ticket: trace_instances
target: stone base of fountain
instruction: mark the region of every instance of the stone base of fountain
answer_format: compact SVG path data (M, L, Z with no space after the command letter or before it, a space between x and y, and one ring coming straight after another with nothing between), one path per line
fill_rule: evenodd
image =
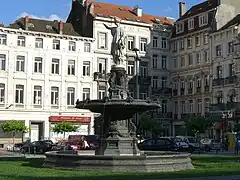
M186 170L194 169L194 168L191 162L190 154L182 154L175 152L141 152L141 155L131 156L117 156L95 155L84 155L72 154L61 152L47 152L45 161L43 167L64 169L77 170L87 170L85 171L92 170L101 171L124 172L136 172L134 171L143 172L166 172Z

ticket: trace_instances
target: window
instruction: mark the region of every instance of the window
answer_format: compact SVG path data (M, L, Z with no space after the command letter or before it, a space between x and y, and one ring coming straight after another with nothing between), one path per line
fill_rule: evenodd
M41 38L36 38L35 41L35 48L43 48L43 39Z
M181 114L185 113L185 101L181 101L180 104L181 102L180 109Z
M52 59L52 68L51 73L54 74L59 74L59 59L54 59L56 58Z
M153 77L153 88L156 89L158 88L158 77Z
M200 88L201 86L201 79L199 77L197 80L197 87Z
M217 104L220 104L224 102L223 99L223 92L222 91L218 91L217 94Z
M234 49L233 42L229 42L228 45L228 53L230 54L234 52Z
M83 88L83 100L87 100L85 99L90 98L90 88Z
M34 105L41 105L42 103L42 87L40 86L34 86L34 89L33 102Z
M167 77L162 77L162 89L166 88L167 86Z
M194 29L194 19L189 19L188 22L188 29L190 30Z
M173 42L173 51L177 51L178 43L178 41L176 40L174 41Z
M103 99L105 96L106 90L104 86L99 86L98 95L98 99Z
M72 41L69 41L69 51L76 51L76 42Z
M4 103L5 101L5 84L1 83L0 84L0 103Z
M205 99L205 112L209 112L210 110L210 99Z
M190 48L192 47L192 38L188 38L187 41L187 47Z
M193 87L193 81L191 80L189 80L188 85L188 89L192 89Z
M176 100L174 103L174 113L177 114L178 114L178 106L179 108L178 103Z
M106 59L99 58L98 61L99 61L98 64L98 72L104 74L106 74Z
M153 48L157 48L158 46L158 37L157 36L153 36Z
M162 44L162 49L167 49L168 42L166 41L169 41L165 38L162 38L162 42L161 40Z
M2 54L0 54L0 70L5 70L6 68L6 55Z
M204 83L205 88L207 86L209 86L209 77L207 76L205 76Z
M199 99L197 101L197 113L202 113L202 101L203 100Z
M235 64L233 63L231 64L229 64L229 77L231 77L235 75Z
M54 39L53 42L53 47L51 47L55 50L60 50L60 40L58 40Z
M57 87L51 87L51 105L59 105L59 88Z
M147 99L147 93L143 92L141 93L140 94L140 99L145 100Z
M208 34L204 34L204 44L208 44Z
M184 23L180 23L176 24L176 33L179 34L177 33L182 33L184 30Z
M105 33L99 32L98 35L98 48L101 49L106 49L107 47L107 33Z
M162 100L162 106L161 110L162 108L162 113L167 113L167 101L166 100Z
M135 71L134 70L134 61L127 61L127 74L131 76L133 76Z
M173 59L173 66L174 68L178 68L178 64L177 59L175 56Z
M23 104L24 100L24 86L22 85L16 85L15 98L15 103L19 104Z
M147 43L147 39L145 38L140 38L140 51L145 52L146 52Z
M154 54L153 54L152 58L152 62L153 64L152 63L153 68L157 68L158 55Z
M75 102L75 88L71 87L68 87L67 90L67 105L70 106L74 106Z
M42 58L40 57L35 57L34 64L34 73L42 73L42 64L43 66Z
M91 51L91 47L90 43L84 43L84 52L90 52Z
M184 50L184 39L180 39L182 40L179 40L180 50Z
M134 42L135 38L133 36L129 36L127 37L128 45L127 43L128 47L127 45L128 50L132 50L134 47Z
M185 82L183 81L181 81L180 85L181 89L184 89L185 87Z
M208 14L204 14L204 15L199 16L199 26L201 27L208 24Z
M25 57L23 56L17 56L16 67L16 71L20 72L24 72L25 70Z
M206 49L203 54L204 54L204 61L207 62L209 61L208 55L208 51Z
M222 45L217 45L216 48L216 56L222 56Z
M68 60L68 75L75 75L75 61L73 60Z
M194 105L193 100L189 100L189 113L193 113L194 111Z
M145 77L147 76L147 66L141 65L140 66L140 76Z
M167 69L167 56L163 55L162 58L162 67L163 69Z
M189 66L193 65L193 55L194 54L190 53L188 55L188 60Z
M199 64L200 64L201 60L201 56L200 52L197 52L196 55L196 63Z
M25 37L23 36L18 36L17 43L18 47L19 46L25 47Z
M7 43L7 35L4 34L0 34L0 45L6 45Z
M184 67L185 65L185 61L184 56L181 56L180 59L180 63L181 67Z
M221 66L217 66L217 79L223 78L223 70Z
M83 61L83 76L90 76L90 62L88 61Z
M196 46L200 46L200 36L196 36L195 39L195 44Z

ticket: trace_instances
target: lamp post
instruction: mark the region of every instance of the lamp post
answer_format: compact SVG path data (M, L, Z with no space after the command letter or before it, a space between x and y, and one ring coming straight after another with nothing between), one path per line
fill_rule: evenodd
M134 51L136 55L135 54L135 59L136 67L135 65L136 69L136 90L135 88L136 95L136 97L135 95L136 99L139 99L139 62L140 60L138 52L139 52L139 49L135 48L131 49ZM138 123L139 118L139 114L137 113L136 112L135 119L135 125L137 126L139 122Z

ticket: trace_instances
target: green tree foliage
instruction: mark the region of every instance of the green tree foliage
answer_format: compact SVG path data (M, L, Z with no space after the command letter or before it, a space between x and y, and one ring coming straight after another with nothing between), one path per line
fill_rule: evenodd
M189 117L185 119L184 120L186 129L188 134L191 135L195 135L199 133L203 133L209 128L213 126L214 122L215 121L213 121L209 118L201 116L191 116L193 117Z
M67 122L63 122L59 123L56 123L53 129L53 132L60 134L64 134L64 139L65 137L65 133L68 132L76 132L79 127L80 126L77 126L71 123Z
M7 121L1 124L1 128L4 133L12 133L13 137L13 143L14 145L15 135L17 133L27 133L29 129L25 126L24 122L20 121L10 120L12 121Z

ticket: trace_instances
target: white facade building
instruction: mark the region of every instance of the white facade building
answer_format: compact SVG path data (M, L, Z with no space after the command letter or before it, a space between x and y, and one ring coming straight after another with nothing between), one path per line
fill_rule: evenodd
M75 121L81 124L81 133L88 134L93 134L93 114L86 110L80 110L74 109L75 103L77 99L81 100L87 97L93 98L97 98L96 90L96 84L93 80L93 74L95 67L93 51L94 41L92 38L86 38L82 37L75 32L70 24L55 21L53 22L33 19L25 18L21 18L7 28L3 27L0 28L0 86L1 90L0 99L0 122L11 120L17 120L24 121L26 126L30 128L30 132L25 134L23 138L29 138L32 140L49 139L51 130L49 121L56 122L62 121L58 117L68 121ZM0 135L0 144L9 143L9 136L1 132Z

